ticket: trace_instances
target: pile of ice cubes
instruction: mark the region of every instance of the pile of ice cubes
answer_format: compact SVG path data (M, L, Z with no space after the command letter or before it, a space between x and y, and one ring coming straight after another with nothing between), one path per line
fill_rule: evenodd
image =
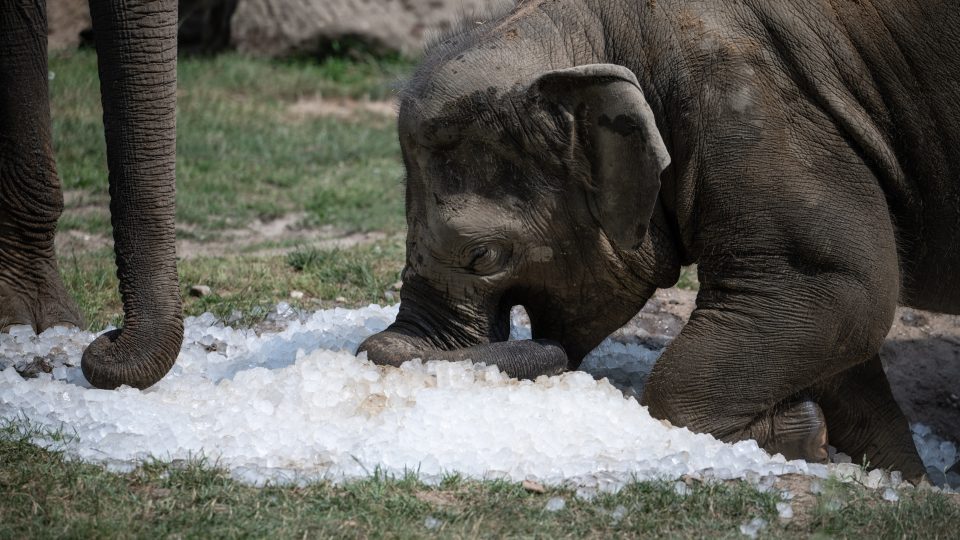
M67 443L57 443L69 456L120 470L130 470L145 459L176 460L208 457L243 481L258 484L273 482L343 481L378 472L389 475L418 474L423 481L435 482L452 473L483 479L536 480L546 484L580 485L585 492L614 491L632 479L729 478L759 479L791 472L827 476L829 467L768 455L752 441L729 444L654 420L634 399L659 352L640 345L606 341L584 362L584 370L532 381L514 381L492 367L462 363L409 362L400 368L376 366L353 353L364 338L385 328L397 315L397 307L340 308L305 314L280 303L259 329L231 328L210 314L187 318L183 348L174 369L155 386L144 391L128 388L112 391L90 389L79 368L81 352L95 336L75 329L53 328L38 336L24 326L0 337L0 418L64 433ZM956 459L956 447L922 428L914 428L926 463L944 472ZM514 320L513 337L529 337L529 329ZM37 434L37 444L55 444Z

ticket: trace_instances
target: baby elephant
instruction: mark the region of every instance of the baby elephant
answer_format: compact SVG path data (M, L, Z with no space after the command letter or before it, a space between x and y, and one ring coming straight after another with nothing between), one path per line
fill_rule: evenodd
M960 314L960 3L939 1L661 0L530 0L500 18L455 34L431 48L401 97L399 133L406 170L407 255L399 316L393 325L360 346L377 363L396 364L412 358L469 359L496 364L518 377L576 368L591 349L636 314L657 288L674 285L681 266L698 262L701 287L692 317L655 366L642 399L653 415L724 440L755 439L765 448L795 458L826 460L826 441L848 454L918 479L924 471L877 355L898 304ZM522 304L531 318L534 340L508 343L510 307Z

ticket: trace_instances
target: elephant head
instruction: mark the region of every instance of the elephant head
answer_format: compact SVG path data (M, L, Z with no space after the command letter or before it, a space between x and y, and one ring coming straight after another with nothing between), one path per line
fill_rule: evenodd
M416 77L401 100L399 131L406 173L407 246L399 316L388 329L367 339L360 347L374 363L395 364L414 358L451 360L466 359L497 365L512 376L529 377L578 367L585 355L635 314L658 287L669 286L677 280L680 265L657 215L660 176L671 160L635 74L618 65L595 64L548 71L506 89L456 87L470 77ZM523 305L532 323L533 341L509 341L509 312L514 305Z
M145 389L167 374L179 352L183 333L182 310L175 256L175 142L177 39L177 0L91 0L90 7L97 48L110 186L112 220L119 280L125 318L123 328L98 337L83 354L82 369L89 382L100 388L114 388L123 384ZM64 203L54 161L48 97L47 34L45 1L13 0L0 9L0 332L11 325L30 324L37 332L59 324L80 325L80 316L61 279L54 258L54 234Z

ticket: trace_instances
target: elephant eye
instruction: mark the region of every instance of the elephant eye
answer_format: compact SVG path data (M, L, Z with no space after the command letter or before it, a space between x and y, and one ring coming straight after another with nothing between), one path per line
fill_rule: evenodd
M470 271L481 275L494 273L500 269L503 257L503 251L494 246L488 246L484 245L475 247L469 251L465 268Z
M472 249L469 254L469 261L466 267L473 268L486 257L492 252L488 247L484 246L480 246Z

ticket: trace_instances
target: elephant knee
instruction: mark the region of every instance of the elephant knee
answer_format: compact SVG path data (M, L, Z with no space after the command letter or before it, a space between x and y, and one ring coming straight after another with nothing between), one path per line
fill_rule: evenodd
M730 379L722 376L715 377L708 381L695 375L694 370L687 371L664 369L659 370L655 368L646 385L640 400L641 404L647 407L650 415L655 418L668 421L673 425L686 427L696 432L709 433L721 439L741 431L754 417L749 410L729 397ZM736 375L732 372L726 375Z
M835 362L831 362L836 368L845 369L866 361L873 357L881 347L892 324L897 303L897 285L884 287L859 285L848 289L837 295L837 301L832 309L834 314L832 332L827 334L831 339L822 340L825 348L822 355L835 358ZM816 335L810 339L817 339Z
M768 297L753 298L739 297L736 304L717 294L708 295L688 324L654 367L641 400L653 416L725 439L734 438L778 406L812 387L824 378L866 361L877 353L892 321L896 290L875 292L856 283L834 280L829 285L785 291L781 299L773 304Z

